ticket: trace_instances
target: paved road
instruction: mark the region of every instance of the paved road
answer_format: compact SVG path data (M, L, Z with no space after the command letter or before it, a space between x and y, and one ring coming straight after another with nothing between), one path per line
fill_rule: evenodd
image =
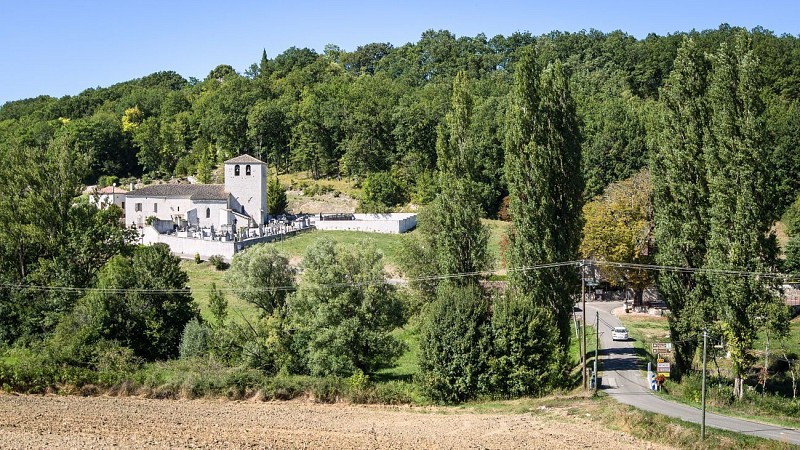
M625 342L611 341L611 327L623 325L610 311L623 305L619 302L587 302L587 322L594 322L596 310L600 312L601 368L600 373L602 377L600 388L621 403L631 405L641 409L696 423L701 423L701 409L665 400L653 394L649 387L645 373L638 366L639 361L634 350L632 341ZM764 424L706 412L706 426L782 441L800 446L800 430Z

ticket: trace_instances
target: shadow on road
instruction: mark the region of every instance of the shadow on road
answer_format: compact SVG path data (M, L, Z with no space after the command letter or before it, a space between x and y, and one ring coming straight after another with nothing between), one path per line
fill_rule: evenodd
M640 348L609 348L605 349L601 349L599 353L606 358L602 358L602 369L607 371L632 370L638 370L644 367L643 361L646 356L645 351Z

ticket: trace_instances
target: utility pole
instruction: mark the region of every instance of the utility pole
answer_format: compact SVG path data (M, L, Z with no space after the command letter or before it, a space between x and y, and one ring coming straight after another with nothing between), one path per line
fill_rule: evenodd
M581 289L582 311L582 344L581 349L582 371L583 387L585 392L587 389L587 366L586 355L587 351L586 342L586 307L585 284L585 275L584 273L585 261L581 261L580 269L581 271Z
M596 392L598 389L597 381L598 365L598 360L599 338L599 311L596 311L596 321L595 336L596 334L595 345L594 366L593 370L594 382L594 391Z
M705 438L706 406L706 374L707 352L707 338L708 334L707 329L704 329L703 334L703 362L702 385L702 409L701 432L701 439L704 440Z

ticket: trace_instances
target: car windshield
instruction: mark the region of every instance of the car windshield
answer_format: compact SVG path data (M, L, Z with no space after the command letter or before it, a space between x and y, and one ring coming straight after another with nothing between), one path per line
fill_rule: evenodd
M627 332L627 329L623 327L616 327L614 330L614 331L619 333L623 333Z

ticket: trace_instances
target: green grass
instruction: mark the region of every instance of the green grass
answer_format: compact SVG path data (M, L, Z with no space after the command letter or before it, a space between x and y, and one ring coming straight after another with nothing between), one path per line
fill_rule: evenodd
M790 321L788 335L784 337L777 337L774 333L769 336L771 354L775 355L776 352L786 351L787 354L793 353L800 354L800 316ZM757 337L753 344L753 349L760 352L765 351L767 340L767 333L762 329L757 335Z
M493 261L493 269L498 270L503 268L503 264L501 252L501 243L503 239L507 234L510 226L510 222L505 222L497 220L483 219L482 222L489 230L488 252L490 256L490 260Z
M413 377L419 370L418 354L419 346L419 335L418 324L411 322L405 326L397 329L393 332L393 336L397 338L406 344L407 348L397 361L394 367L383 369L377 372L375 376L376 381L387 381L392 380L413 381Z
M248 320L258 317L258 310L254 306L247 302L240 299L234 294L225 290L230 289L230 285L225 281L224 276L225 272L216 270L208 261L197 264L193 261L185 260L181 262L181 268L186 271L189 276L189 286L192 292L192 296L200 308L201 315L205 320L212 319L208 308L209 296L209 292L212 283L215 283L217 288L223 291L228 302L229 317L236 318L243 316L248 318Z
M287 239L269 244L274 246L282 253L290 257L302 257L307 249L319 240L326 237L332 239L345 246L363 245L364 242L371 243L384 254L384 262L397 267L399 252L403 245L403 241L408 233L403 235L350 231L322 231L312 230Z

